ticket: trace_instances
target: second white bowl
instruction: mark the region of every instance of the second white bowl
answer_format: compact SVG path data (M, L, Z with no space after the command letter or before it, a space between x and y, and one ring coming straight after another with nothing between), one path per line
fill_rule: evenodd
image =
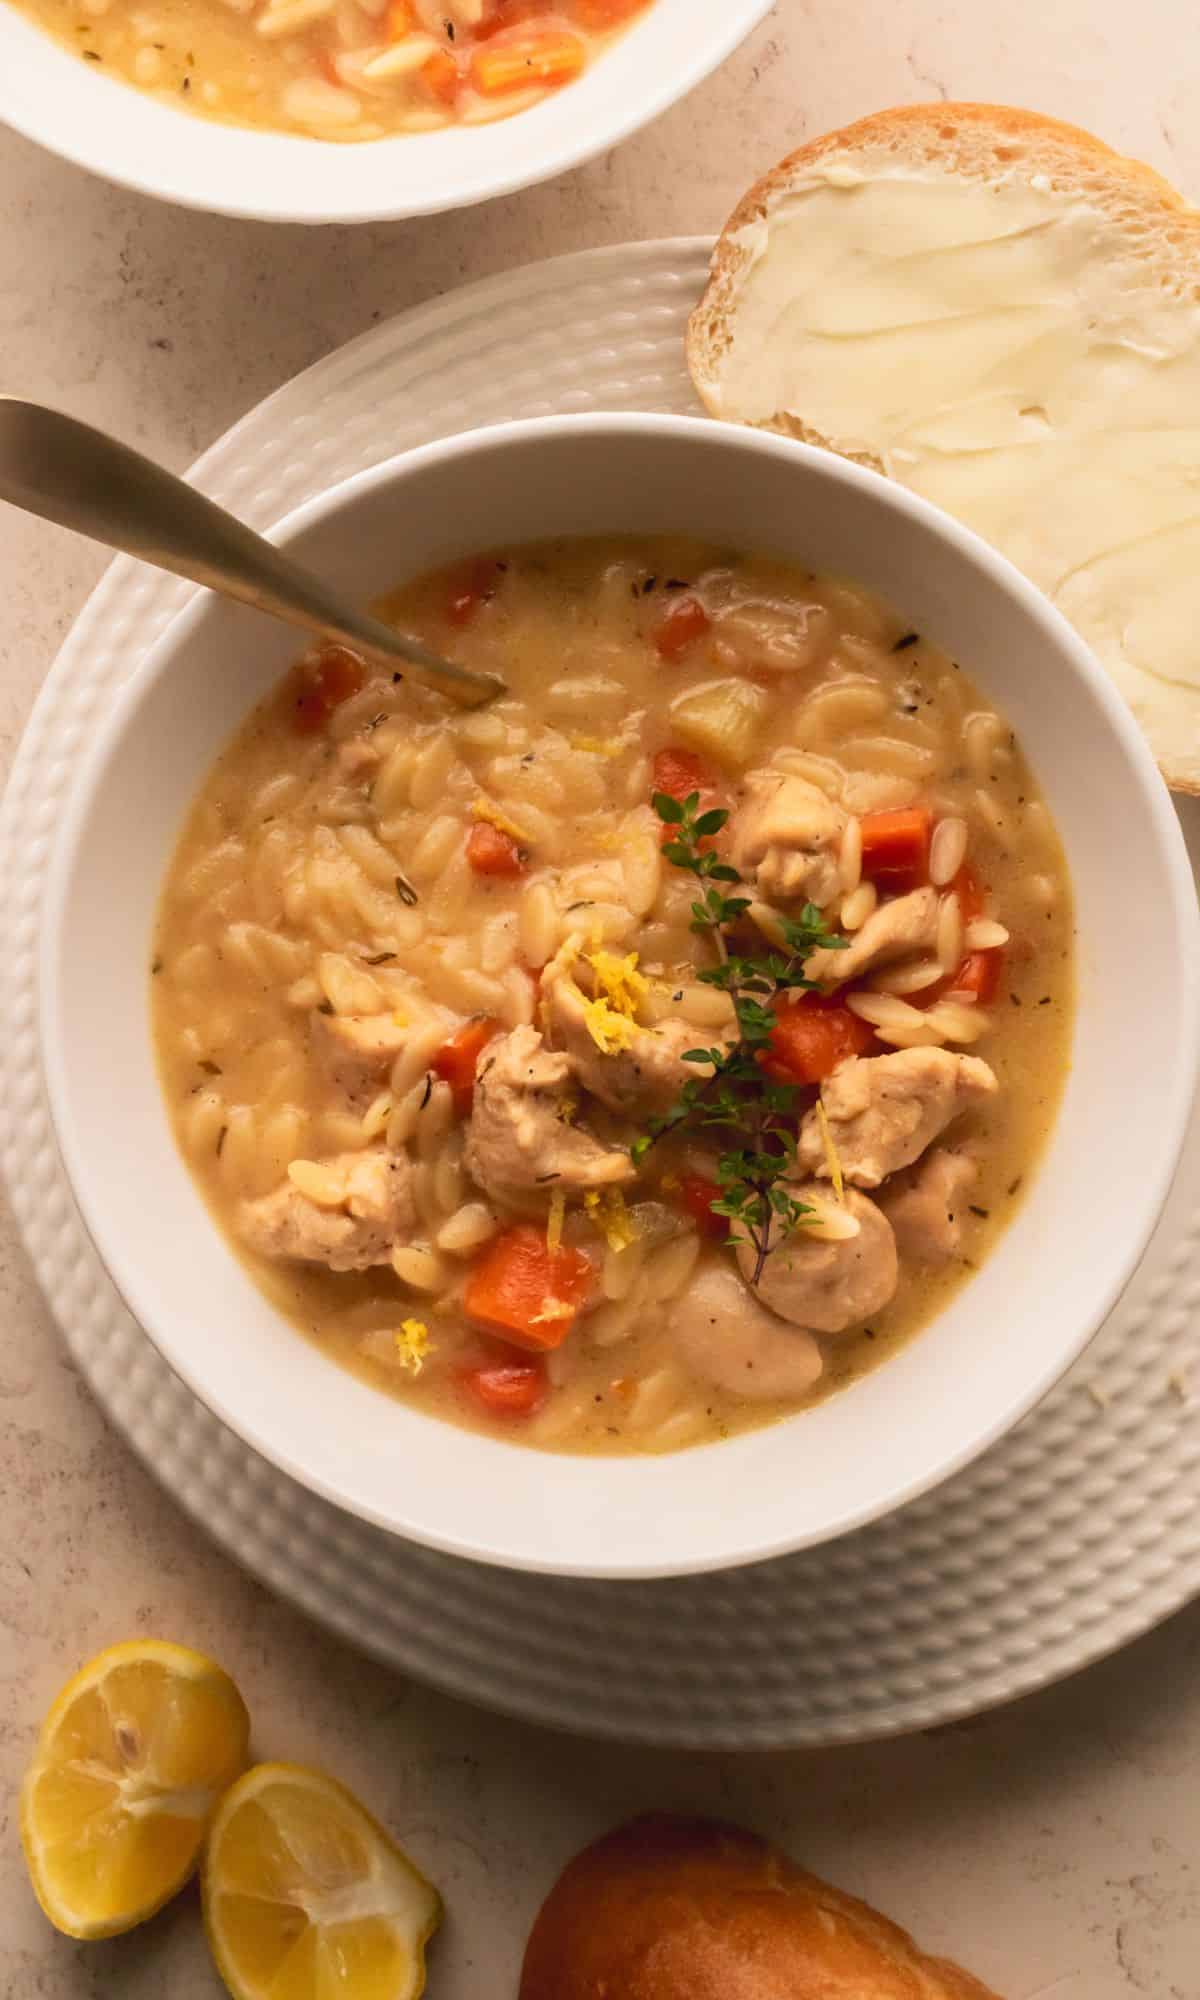
M228 125L182 111L115 80L61 47L11 7L0 4L0 119L61 156L123 186L188 207L262 220L322 223L395 219L471 205L558 175L615 145L689 92L727 57L769 10L773 0L655 0L655 4L578 82L524 112L492 124L345 145Z

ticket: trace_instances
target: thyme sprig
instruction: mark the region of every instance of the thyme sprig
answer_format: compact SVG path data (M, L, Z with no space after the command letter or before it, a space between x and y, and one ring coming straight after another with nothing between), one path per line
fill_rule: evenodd
M633 1144L632 1157L640 1165L656 1141L673 1132L719 1129L736 1141L720 1153L716 1170L721 1194L711 1207L729 1222L728 1244L747 1244L755 1255L751 1283L758 1284L768 1256L811 1210L790 1191L796 1163L799 1087L773 1077L763 1063L778 1021L774 1006L780 995L817 988L818 983L804 976L804 965L813 951L846 949L848 940L828 930L819 909L810 902L796 918L779 915L784 945L753 956L738 948L738 926L752 904L741 892L742 878L712 844L730 817L722 808L701 809L700 793L694 792L681 801L663 792L652 795L653 809L672 835L662 850L667 861L696 877L701 892L691 906L692 930L712 943L718 961L698 974L700 981L726 992L732 1004L738 1034L733 1043L687 1051L682 1059L707 1073L685 1084L674 1104Z

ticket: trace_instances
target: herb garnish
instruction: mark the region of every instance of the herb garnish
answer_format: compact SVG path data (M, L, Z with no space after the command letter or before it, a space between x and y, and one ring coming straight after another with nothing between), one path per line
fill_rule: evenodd
M692 905L692 931L711 940L720 962L698 973L699 980L729 994L739 1034L731 1045L686 1051L682 1059L709 1072L686 1083L674 1105L634 1142L632 1158L638 1165L661 1136L683 1129L721 1128L737 1142L718 1157L720 1196L711 1207L729 1221L728 1244L748 1244L755 1258L751 1284L759 1283L767 1257L810 1211L790 1190L796 1162L799 1086L772 1078L762 1063L778 1021L772 1005L781 994L815 989L819 983L804 977L803 966L813 951L846 949L848 940L828 931L819 909L810 902L797 918L779 916L786 946L749 957L737 950L737 929L751 905L748 895L726 893L726 886L740 887L743 878L711 845L730 817L724 809L701 810L700 794L695 792L682 801L662 792L652 795L654 811L673 835L663 848L664 859L697 878L703 893Z

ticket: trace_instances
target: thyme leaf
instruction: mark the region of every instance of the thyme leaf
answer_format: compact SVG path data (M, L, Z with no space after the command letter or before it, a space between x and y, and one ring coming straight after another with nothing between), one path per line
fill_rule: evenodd
M705 1072L687 1081L674 1103L635 1140L630 1153L638 1166L661 1138L683 1131L720 1131L726 1143L716 1164L720 1194L711 1207L728 1221L727 1245L747 1245L753 1254L752 1284L759 1283L767 1258L811 1211L793 1192L800 1088L771 1076L762 1064L777 1024L776 1005L781 995L814 989L818 983L805 977L804 966L812 952L845 949L850 941L828 929L819 909L810 902L797 917L781 916L784 946L756 953L743 950L739 927L751 905L740 875L712 844L730 817L724 809L702 809L698 791L681 800L661 791L652 796L654 812L673 836L663 846L664 859L696 879L699 893L691 906L691 929L711 945L716 961L698 974L699 980L729 995L738 1032L731 1044L687 1051L682 1060Z

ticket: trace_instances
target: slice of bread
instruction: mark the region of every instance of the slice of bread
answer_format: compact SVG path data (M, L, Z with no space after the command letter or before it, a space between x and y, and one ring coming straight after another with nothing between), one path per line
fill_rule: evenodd
M943 103L886 111L818 139L787 158L745 195L720 237L708 287L689 324L688 361L699 395L715 416L774 429L842 452L920 491L999 546L1072 620L1128 698L1172 787L1200 794L1200 216L1157 174L1070 125L1001 106Z

